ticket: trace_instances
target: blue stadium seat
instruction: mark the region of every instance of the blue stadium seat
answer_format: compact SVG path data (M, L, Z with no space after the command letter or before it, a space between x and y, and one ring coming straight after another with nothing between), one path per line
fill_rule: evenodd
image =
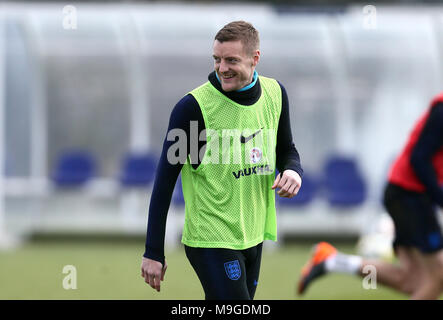
M177 179L177 180L173 194L172 199L173 204L177 206L184 206L185 202L184 203L184 198L182 188L181 176L179 174L179 176Z
M318 182L310 174L305 172L302 178L302 185L298 193L295 197L291 198L285 198L281 197L276 194L277 199L277 203L282 206L304 206L309 204L313 200L316 195L318 187Z
M119 179L121 184L126 187L146 187L150 185L155 178L155 171L157 162L157 158L153 154L149 153L127 153L123 159L121 173Z
M68 151L61 154L56 163L55 169L52 178L55 184L60 187L73 187L80 186L84 184L96 175L97 165L93 156L87 151Z
M331 206L346 207L359 205L363 204L367 196L367 187L364 178L359 169L356 160L349 157L333 156L328 158L324 166L324 185L326 189L326 196Z

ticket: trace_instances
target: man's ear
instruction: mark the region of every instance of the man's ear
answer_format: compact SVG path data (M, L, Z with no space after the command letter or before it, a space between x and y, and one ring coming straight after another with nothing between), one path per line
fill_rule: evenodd
M253 64L251 64L255 67L258 63L260 59L260 50L256 50L254 53L253 58Z

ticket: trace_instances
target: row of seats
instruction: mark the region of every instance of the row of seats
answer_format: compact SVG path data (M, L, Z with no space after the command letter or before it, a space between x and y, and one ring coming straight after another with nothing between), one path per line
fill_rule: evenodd
M60 155L56 162L55 169L52 175L52 179L57 186L62 187L75 187L83 185L92 179L97 176L98 166L97 162L91 154L85 151L73 151L67 152ZM128 153L123 159L118 179L122 186L129 187L147 187L152 183L155 177L155 170L157 162L157 157L149 153Z
M361 205L367 199L367 185L362 174L359 169L355 159L347 157L334 156L327 159L324 166L321 176L315 176L307 172L303 175L302 186L297 196L290 199L287 198L277 197L278 204L285 206L300 206L307 205L317 197L324 197L332 207L349 207Z
M315 176L307 172L304 173L302 186L297 196L290 199L277 197L277 204L284 206L305 206L319 196L325 197L331 206L346 207L360 205L367 199L367 188L366 184L355 159L349 157L331 156L326 160L321 176ZM83 151L75 151L62 154L57 161L52 178L55 184L60 187L70 187L81 186L96 176L98 167L94 158L90 153ZM157 159L152 153L128 153L124 158L121 165L121 169L118 179L121 185L125 187L147 187L151 185L155 177L155 171ZM181 187L181 179L178 179L172 200L175 205L184 205Z

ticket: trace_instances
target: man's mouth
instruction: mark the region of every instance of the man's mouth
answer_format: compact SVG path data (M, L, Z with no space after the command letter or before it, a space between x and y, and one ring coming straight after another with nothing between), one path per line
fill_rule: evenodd
M228 80L233 78L236 76L232 74L229 75L222 75L222 77L224 80Z

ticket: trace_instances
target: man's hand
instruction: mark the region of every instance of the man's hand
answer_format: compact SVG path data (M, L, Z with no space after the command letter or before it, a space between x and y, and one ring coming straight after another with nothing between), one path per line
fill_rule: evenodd
M164 281L164 277L167 267L166 260L163 268L161 263L157 261L143 257L141 267L141 275L145 280L146 283L150 285L154 289L160 292L160 281Z
M284 170L283 174L279 174L276 178L272 187L272 189L280 188L281 189L277 192L279 196L284 197L291 198L295 196L298 192L302 184L302 180L298 173L292 170Z

